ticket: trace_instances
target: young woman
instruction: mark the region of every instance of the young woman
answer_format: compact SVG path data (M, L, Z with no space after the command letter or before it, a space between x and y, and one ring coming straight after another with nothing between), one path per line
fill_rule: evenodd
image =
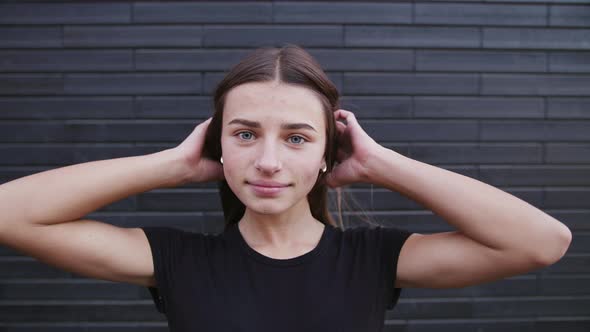
M17 179L0 186L0 242L56 267L89 277L148 286L158 309L167 316L171 331L380 331L383 327L385 310L393 308L403 287L449 288L470 286L524 273L555 263L564 255L571 241L571 233L565 225L527 203L496 188L473 179L405 157L376 143L360 126L353 113L339 108L339 93L310 54L295 45L258 49L234 67L217 86L214 95L215 115L203 122L177 147L149 155L96 161L59 168ZM168 227L122 228L81 217L114 201L156 188L218 180L226 226L222 234L198 234ZM327 209L327 189L360 182L371 183L396 191L424 205L458 230L432 234L421 234L391 227L358 227L345 230L332 219Z

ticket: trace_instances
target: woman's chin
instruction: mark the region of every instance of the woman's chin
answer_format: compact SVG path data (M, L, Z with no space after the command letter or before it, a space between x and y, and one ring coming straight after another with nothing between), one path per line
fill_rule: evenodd
M248 199L242 200L247 208L253 212L261 214L280 214L284 212L289 208L288 204L284 201L279 199L267 199L255 197L248 197Z
M275 214L279 214L285 211L284 207L282 205L275 202L259 202L246 206L252 211L261 214L266 214L270 215Z

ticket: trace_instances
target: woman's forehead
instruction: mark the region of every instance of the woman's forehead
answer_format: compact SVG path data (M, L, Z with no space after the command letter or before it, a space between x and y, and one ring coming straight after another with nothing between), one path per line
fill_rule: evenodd
M265 83L251 83L243 84L232 89L227 96L224 108L224 123L228 123L235 118L241 118L254 121L265 122L280 120L278 122L302 122L313 123L316 128L324 123L323 107L321 102L314 92L306 88L293 85L272 83Z

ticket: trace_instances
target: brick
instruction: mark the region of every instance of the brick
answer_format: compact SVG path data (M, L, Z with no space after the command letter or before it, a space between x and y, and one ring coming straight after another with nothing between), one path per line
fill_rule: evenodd
M115 95L138 94L198 94L202 92L201 79L201 74L197 73L162 73L158 74L152 73L131 73L129 74L69 74L65 75L65 85L64 89L66 94L110 94Z
M62 37L61 28L57 27L0 27L0 48L45 48L62 47Z
M417 320L407 324L407 329L411 329L411 331L430 332L434 332L438 330L461 332L486 331L494 332L507 331L532 332L536 332L534 319L524 319L504 321L495 319L478 319L466 318L468 319L436 320L434 324L428 320Z
M574 97L568 98L549 97L547 100L547 107L548 109L547 118L577 118L586 119L590 118L590 98L581 97L577 98Z
M488 97L484 96L480 97L426 96L416 96L414 100L415 109L414 114L414 118L500 118L504 119L509 118L544 118L544 102L542 98L538 97L526 98L528 97Z
M386 320L395 319L399 319L399 317L404 317L404 319L423 319L427 318L432 319L454 319L468 317L472 317L473 306L472 299L445 299L441 301L437 299L400 299L393 311L386 312L385 317ZM402 296L405 296L402 290ZM394 311L396 314L392 315Z
M129 23L131 17L130 4L120 3L38 3L34 5L23 3L21 4L0 4L0 24L67 24L65 23L78 24L107 23Z
M445 71L488 72L500 71L501 72L544 72L546 67L546 57L544 53L540 52L518 52L490 51L470 50L466 51L460 50L447 51L441 50L416 50L416 71Z
M415 23L426 24L476 25L509 25L513 26L524 25L538 25L542 26L546 25L547 9L546 5L526 5L498 4L436 3L415 3Z
M193 124L178 123L180 122L173 123L157 120L148 120L144 121L139 121L116 123L97 123L86 121L69 121L63 130L67 134L66 139L78 142L132 142L136 141L145 142L174 142L178 143L190 133L189 129L193 128Z
M482 94L526 95L560 96L575 95L586 95L590 94L590 75L556 75L534 74L482 74Z
M293 25L294 26L283 25L269 26L246 25L242 26L224 26L220 27L206 26L203 29L203 47L259 47L274 46L279 47L289 43L296 44L303 47L339 47L344 46L343 41L343 31L342 27L334 26L311 25L307 26Z
M478 135L477 130L477 123L472 121L452 121L442 124L436 121L419 120L395 121L369 120L359 123L369 135L378 141L408 141L412 142L423 141L430 141L434 140L439 141L476 140Z
M0 155L12 156L4 160L0 160L0 165L12 165L17 166L22 164L31 165L42 165L63 166L97 160L109 159L152 153L159 151L158 147L137 147L132 144L90 145L86 144L66 145L30 145L24 146L20 145L14 146L6 146L0 145Z
M11 51L0 51L0 71L9 72L32 72L36 71L53 72L84 71L124 71L133 69L133 62L132 51L128 50L109 51L97 50L88 51L86 50L45 50L41 51L33 50L25 50Z
M558 275L554 276L545 276L539 279L539 295L552 295L557 296L562 295L581 295L590 294L590 278L584 276L568 275ZM572 243L576 240L576 235L573 236ZM589 243L589 241L584 241L584 243Z
M544 205L548 208L558 208L562 209L567 208L578 208L583 209L588 208L588 203L590 200L590 190L583 188L563 188L549 188L545 189ZM580 185L583 185L585 181L581 181Z
M545 212L549 214L553 217L559 220L567 226L573 231L586 231L590 230L590 222L588 222L590 216L590 212L586 210L545 210Z
M229 7L227 3L205 3L169 2L165 3L149 2L140 2L138 3L133 3L133 18L134 22L148 23L272 23L272 11L275 4L267 3L257 3L255 2L245 3L233 2Z
M576 234L576 235L572 237L572 241L568 250L568 252L573 253L577 253L590 252L590 235L584 234ZM590 198L590 195L585 196Z
M560 186L573 186L586 185L590 184L590 169L585 166L563 166L541 165L496 165L492 166L484 165L480 165L479 176L480 180L495 186L504 185L513 185ZM538 204L542 204L540 200Z
M33 122L29 123L21 122L9 122L5 121L0 123L0 142L17 142L21 143L32 142L62 142L67 139L63 133L63 124L56 122L49 121L41 122Z
M356 23L384 24L397 23L412 23L412 5L408 3L324 3L302 2L295 3L291 2L279 2L273 4L273 23L335 23L339 24Z
M63 93L64 87L63 78L61 74L38 74L0 74L0 95L32 95L41 94L45 95L50 94L58 94Z
M213 71L225 71L233 65L237 63L250 53L250 50L182 50L177 49L173 50L164 50L150 49L148 50L137 50L135 54L136 68L139 70L145 70L149 71L158 70L190 70Z
M68 323L61 324L49 323L38 323L34 325L26 323L10 323L5 325L0 322L0 327L2 327L5 332L37 332L41 331L46 332L105 332L117 329L132 332L168 332L169 330L168 323L164 322L156 323L144 323L137 325L130 325L124 322L120 323L115 322L102 325L94 325L93 327L89 327L86 325L71 325ZM159 315L160 313L155 311L155 305L154 307L154 315Z
M586 49L590 49L590 29L563 29L541 28L483 28L483 48L508 48L531 49L537 49L541 48L548 49L574 49L579 50Z
M5 142L114 142L122 143L140 141L140 142L177 143L189 135L195 124L178 122L174 123L158 120L108 122L102 122L87 120L71 120L66 123L45 121L41 122L8 122L0 123L0 141ZM159 130L153 130L156 126Z
M341 100L341 108L345 109L354 113L357 119L370 118L381 118L385 119L390 118L410 118L412 111L412 98L408 96L342 96Z
M546 163L574 163L579 164L586 163L590 163L590 143L547 143L546 148Z
M126 25L114 26L64 26L64 32L63 42L66 47L146 47L166 46L187 47L198 47L202 46L203 33L201 26L187 26L180 25L166 26L162 25L146 26L130 26Z
M492 298L486 299L470 298L446 299L442 301L438 299L423 299L417 300L407 299L400 301L395 309L396 315L386 312L386 319L393 319L397 317L403 317L407 319L427 319L439 318L451 321L447 319L484 318L514 318L531 317L531 324L536 315L549 316L547 315L567 316L569 311L571 316L583 315L590 300L584 298L568 299L546 297L540 298ZM561 308L557 310L553 310L557 306Z
M131 300L148 299L149 293L143 293L143 287L116 282L112 282L96 279L85 280L65 279L59 280L30 280L4 281L0 282L0 288L3 294L3 300L87 300L91 299L122 300Z
M474 299L473 304L473 317L492 318L501 318L531 316L575 316L587 314L587 309L590 304L590 300L583 298L569 298L535 297L533 298L514 298L504 299L500 298L488 299Z
M7 303L0 303L0 321L7 323L12 322L62 322L71 321L73 316L78 322L98 322L121 321L139 321L143 322L166 321L164 315L154 315L155 307L151 299L144 300L136 300L109 302L111 301L78 301L51 303L53 302L34 302L30 304L18 305Z
M133 118L133 99L130 97L30 97L1 97L0 100L0 119L34 119L43 120L77 118Z
M563 320L557 320L548 318L545 320L541 318L541 319L535 322L534 327L534 331L542 332L561 331L577 331L581 332L586 331L590 329L590 322L585 319L572 319L564 316Z
M568 72L577 73L590 72L590 52L549 52L549 72Z
M410 73L344 73L344 87L343 94L435 94L474 94L478 92L478 76L474 74Z
M204 120L213 115L214 111L212 103L212 97L208 96L176 96L172 97L168 96L138 96L135 100L137 118L191 118L196 119L194 123Z
M559 26L582 27L590 27L590 10L587 5L588 1L581 1L587 4L584 6L574 6L554 5L550 6L550 10L549 23L550 26Z
M484 163L488 164L501 163L523 164L534 163L543 163L543 148L541 144L535 143L519 143L521 144L509 143L504 144L498 143L481 144L465 143L446 143L442 144L434 143L417 143L411 145L409 149L411 157L429 163L443 163L447 164L470 163Z
M394 27L365 25L367 26L354 26L344 26L345 46L352 47L412 47L421 48L425 47L436 48L458 47L469 48L475 48L480 46L480 34L478 28L466 27L442 27L402 26Z
M378 50L332 49L333 50L324 49L320 50L312 49L309 53L316 58L324 70L335 71L391 71L395 70L410 71L414 68L414 56L412 50Z
M480 127L482 140L515 141L577 141L588 140L590 137L590 122L549 120L545 121L532 120L524 121L494 121L490 120L481 122Z
M494 332L509 331L530 332L571 331L582 332L587 331L590 326L584 319L574 319L567 317L555 317L541 318L515 318L506 320L490 319L458 319L444 320L444 319L432 321L427 319L421 320L414 320L409 323L405 323L405 320L386 320L385 327L385 331L398 332L408 331L425 332L447 331L462 332L485 331ZM391 318L396 318L400 315L396 315Z

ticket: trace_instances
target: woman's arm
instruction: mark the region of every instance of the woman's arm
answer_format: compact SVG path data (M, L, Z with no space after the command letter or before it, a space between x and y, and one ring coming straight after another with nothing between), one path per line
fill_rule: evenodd
M518 198L482 182L456 173L408 158L378 144L362 129L352 112L340 109L334 112L335 120L344 119L347 124L337 121L338 143L337 164L326 177L326 183L332 188L355 182L368 182L396 191L428 208L459 230L429 234L412 233L405 241L398 256L395 287L453 288L474 285L528 272L554 263L564 255L571 241L572 234L567 227L555 219Z
M185 164L178 161L178 154L171 149L147 155L127 157L95 161L67 166L30 175L0 185L0 231L15 223L27 222L42 225L50 225L75 220L106 205L135 194L161 187L169 187L181 184L186 173Z
M409 158L381 146L375 149L367 161L367 176L370 182L398 192L428 208L459 230L429 234L414 233L404 243L398 259L395 287L450 288L465 287L495 281L503 278L526 273L555 263L566 253L573 235L565 225L536 208L514 196L477 180Z
M562 223L526 202L497 188L472 178L408 158L382 146L370 159L367 167L369 182L396 191L428 208L460 231L465 236L480 244L516 257L530 256L543 264L552 264L561 258L568 249L572 236L570 230Z
M0 186L0 243L54 267L88 277L151 286L156 284L151 250L145 232L140 228L118 227L101 221L79 218L105 205L135 194L162 187L173 187L184 183L213 181L222 178L223 169L218 162L201 157L205 130L210 123L209 119L197 126L189 136L178 147L146 155L87 162L41 172L11 181Z

